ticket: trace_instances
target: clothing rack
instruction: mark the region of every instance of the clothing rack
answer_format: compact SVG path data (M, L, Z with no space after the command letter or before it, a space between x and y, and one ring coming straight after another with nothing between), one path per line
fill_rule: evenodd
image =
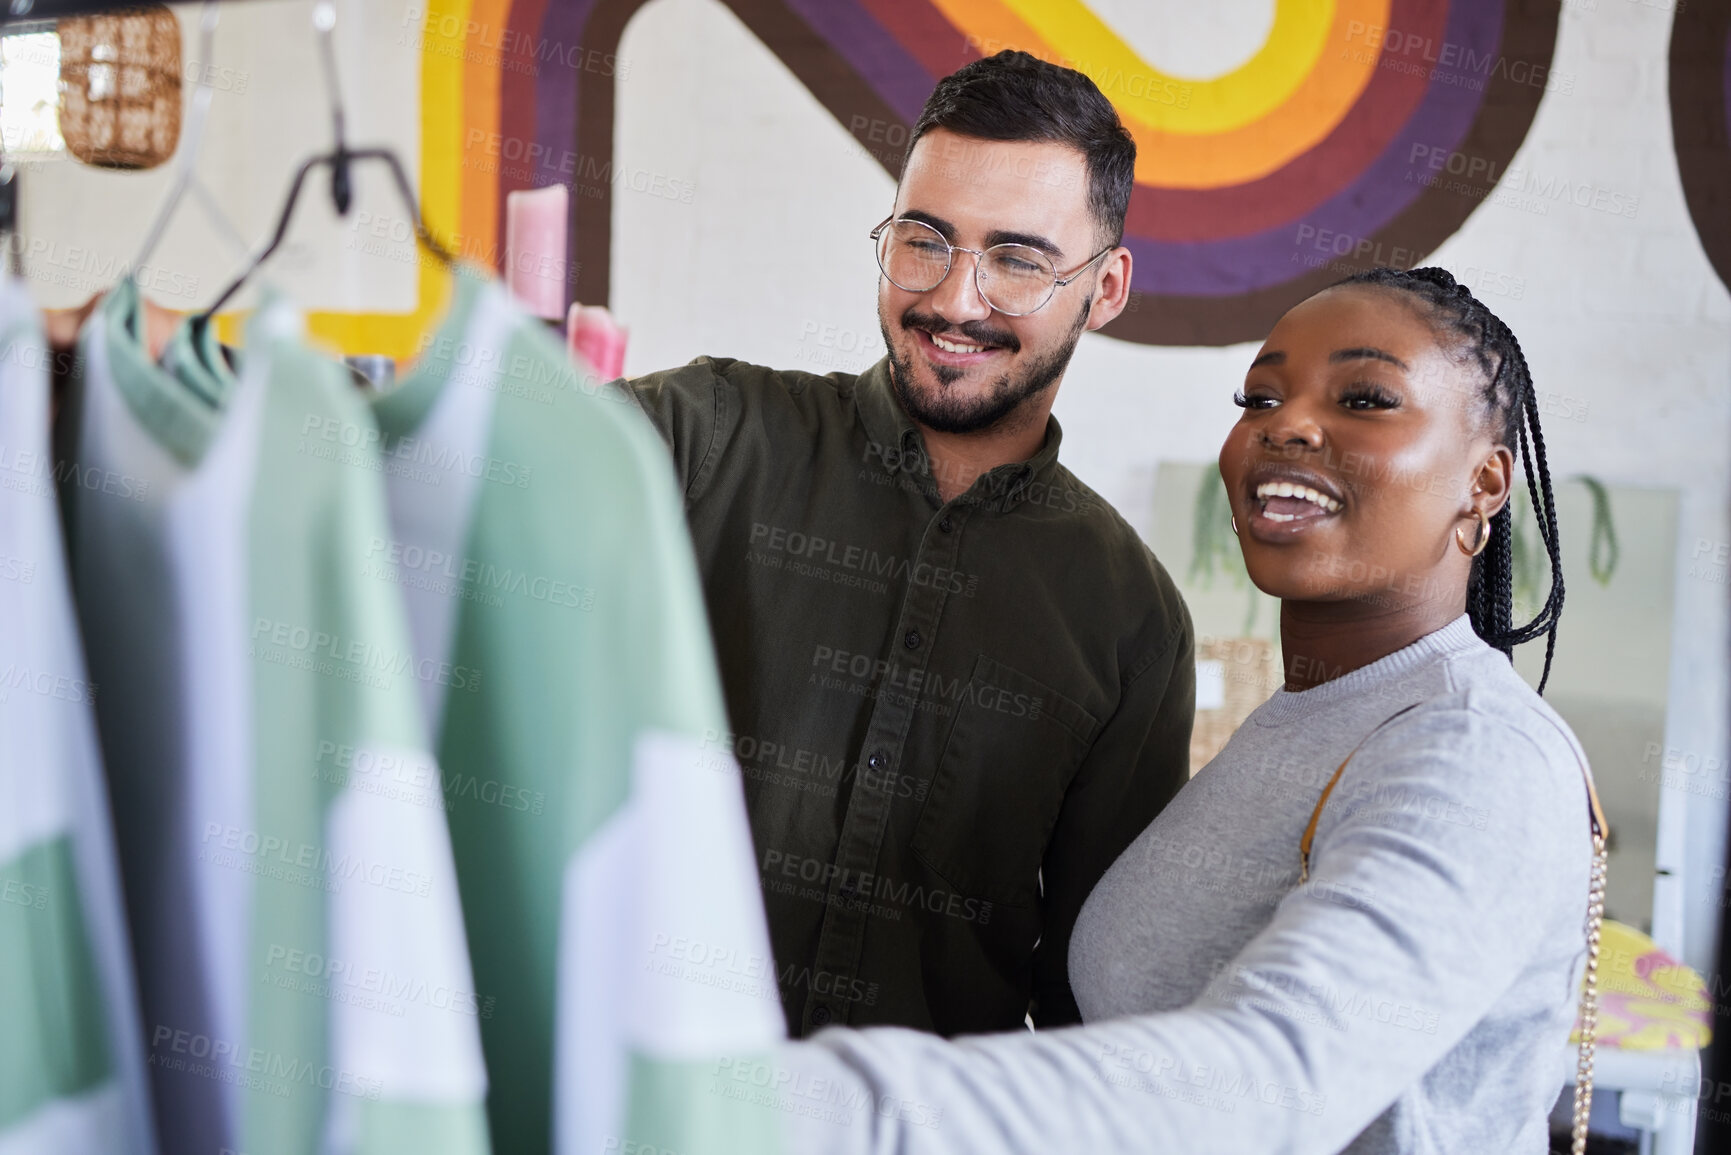
M139 7L138 0L129 3L97 0L0 0L0 27L15 23L33 23L80 15L87 15ZM227 4L238 0L222 0Z

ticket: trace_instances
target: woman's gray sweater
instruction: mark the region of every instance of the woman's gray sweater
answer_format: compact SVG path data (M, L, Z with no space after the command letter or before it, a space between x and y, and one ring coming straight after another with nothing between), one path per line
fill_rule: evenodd
M1085 1027L947 1040L902 1029L832 1030L781 1050L776 1075L792 1153L1155 1152L1191 1155L1546 1152L1546 1117L1560 1090L1582 965L1591 844L1579 747L1563 722L1462 618L1400 651L1305 692L1276 692L1117 861L1090 896L1073 935L1069 968ZM1362 740L1321 814L1308 884L1297 886L1300 839L1325 782Z

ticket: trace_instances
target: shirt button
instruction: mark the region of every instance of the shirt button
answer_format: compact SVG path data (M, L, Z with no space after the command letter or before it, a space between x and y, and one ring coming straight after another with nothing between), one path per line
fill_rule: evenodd
M821 1005L813 1009L811 1016L812 1023L817 1026L822 1026L827 1024L831 1021L832 1013L828 1007Z
M917 649L921 642L921 636L917 629L907 631L903 641L908 649Z
M868 766L874 770L880 770L884 769L888 762L887 757L880 751L870 755L867 761Z
M947 534L951 532L954 528L952 519L948 516L944 516L939 523L939 527L940 531Z
M858 894L858 889L856 884L850 882L841 886L838 891L839 896L850 900Z

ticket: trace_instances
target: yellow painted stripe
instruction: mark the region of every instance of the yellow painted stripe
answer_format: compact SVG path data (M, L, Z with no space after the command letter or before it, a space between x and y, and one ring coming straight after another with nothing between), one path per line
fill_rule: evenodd
M998 0L934 0L946 16L983 55L1014 48L1054 63L1088 64L1087 72L1116 89L1108 92L1137 144L1136 179L1140 184L1161 188L1206 189L1244 183L1265 177L1321 142L1339 124L1367 88L1377 65L1377 53L1354 46L1354 28L1386 28L1392 0L1339 0L1325 44L1345 46L1338 51L1327 51L1290 97L1267 116L1239 128L1206 136L1152 129L1134 114L1143 101L1170 97L1171 91L1129 84L1120 73L1115 77L1097 63L1068 59Z
M1239 128L1264 117L1289 99L1322 58L1335 12L1334 0L1277 0L1274 22L1266 41L1249 61L1226 75L1207 80L1195 80L1169 74L1146 63L1116 32L1093 14L1081 0L1002 0L1003 4L1077 68L1090 74L1127 116L1157 131L1207 136Z
M420 206L424 222L441 240L453 236L458 225L460 209L464 71L462 33L470 13L471 0L429 0L423 34L421 109ZM420 338L444 311L453 279L434 258L425 255L417 267L417 306L408 313L311 312L306 318L309 337L345 354L376 353L403 360L417 353ZM246 313L237 311L219 316L219 336L225 343L239 344ZM440 27L455 29L454 35L441 35Z

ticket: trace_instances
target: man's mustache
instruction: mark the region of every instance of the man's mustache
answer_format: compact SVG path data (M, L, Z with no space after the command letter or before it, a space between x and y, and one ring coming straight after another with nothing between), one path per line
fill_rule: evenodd
M970 343L984 346L1002 348L1012 352L1019 351L1020 342L1012 332L993 327L982 321L970 321L955 325L936 315L910 309L903 314L901 321L904 328L921 330L931 335L963 339Z

